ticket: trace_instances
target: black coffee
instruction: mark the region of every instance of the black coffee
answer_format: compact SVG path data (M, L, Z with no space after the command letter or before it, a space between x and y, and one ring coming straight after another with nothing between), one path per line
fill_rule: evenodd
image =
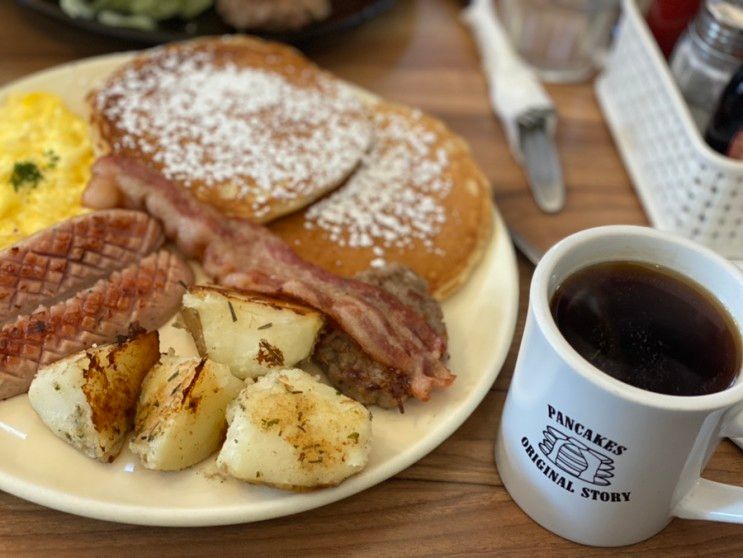
M690 280L662 267L636 262L608 262L593 265L578 271L563 282L552 297L551 310L558 327L569 344L583 357L600 370L626 383L645 390L666 394L690 396L708 394L724 390L732 384L741 366L740 333L730 315L710 293Z

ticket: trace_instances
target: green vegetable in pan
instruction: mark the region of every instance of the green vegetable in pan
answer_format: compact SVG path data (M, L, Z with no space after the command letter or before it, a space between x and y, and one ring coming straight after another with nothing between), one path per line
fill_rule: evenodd
M213 0L60 0L60 7L69 15L76 18L97 19L106 25L132 27L142 29L155 29L158 21L177 17L186 20L196 17L213 5Z

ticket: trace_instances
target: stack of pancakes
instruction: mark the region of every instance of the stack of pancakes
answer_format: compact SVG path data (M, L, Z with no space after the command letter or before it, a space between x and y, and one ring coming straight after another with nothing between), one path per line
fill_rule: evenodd
M314 65L294 49L275 43L244 37L195 40L154 49L124 65L88 96L98 152L137 158L229 217L239 217L266 224L307 260L340 275L351 276L364 269L394 263L406 264L423 277L436 298L446 298L465 282L489 240L493 226L488 183L473 160L465 142L437 120L416 110L367 96Z

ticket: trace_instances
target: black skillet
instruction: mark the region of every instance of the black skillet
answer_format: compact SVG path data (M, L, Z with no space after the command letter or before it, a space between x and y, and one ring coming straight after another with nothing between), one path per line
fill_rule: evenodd
M212 8L191 21L173 19L160 22L157 29L147 30L108 26L97 21L69 17L59 6L58 0L17 0L19 4L46 16L87 31L148 45L184 40L204 35L217 35L234 33L235 29L224 22ZM301 43L321 36L355 27L387 10L393 5L395 0L331 0L333 11L329 18L293 32L273 33L258 31L249 32L270 39L293 43Z

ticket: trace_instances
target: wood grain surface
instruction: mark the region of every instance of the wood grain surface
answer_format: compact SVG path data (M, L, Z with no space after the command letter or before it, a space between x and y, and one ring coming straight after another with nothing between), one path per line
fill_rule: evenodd
M492 459L493 440L508 387L523 326L532 265L520 258L520 319L510 355L496 383L479 408L453 436L420 462L380 485L339 503L287 518L248 525L197 529L148 528L91 520L50 510L0 492L0 555L215 555L387 556L462 555L612 555L619 551L582 547L559 538L533 523L512 501L502 485ZM471 143L475 155L492 182L496 200L509 225L543 249L575 230L606 223L647 223L598 109L591 84L549 87L560 116L558 143L568 187L568 204L564 212L550 218L540 213L531 201L521 169L512 161L501 131L488 106L485 87L472 42L457 20L461 3L453 0L400 1L390 13L354 32L327 38L306 48L311 57L343 77L394 100L416 105L442 118ZM128 49L133 45L75 32L22 11L10 0L0 0L0 84L40 69L87 56ZM655 538L620 551L634 555L743 555L743 527L734 525L675 520ZM709 479L740 484L743 477L743 455L732 443L723 442L704 474Z

